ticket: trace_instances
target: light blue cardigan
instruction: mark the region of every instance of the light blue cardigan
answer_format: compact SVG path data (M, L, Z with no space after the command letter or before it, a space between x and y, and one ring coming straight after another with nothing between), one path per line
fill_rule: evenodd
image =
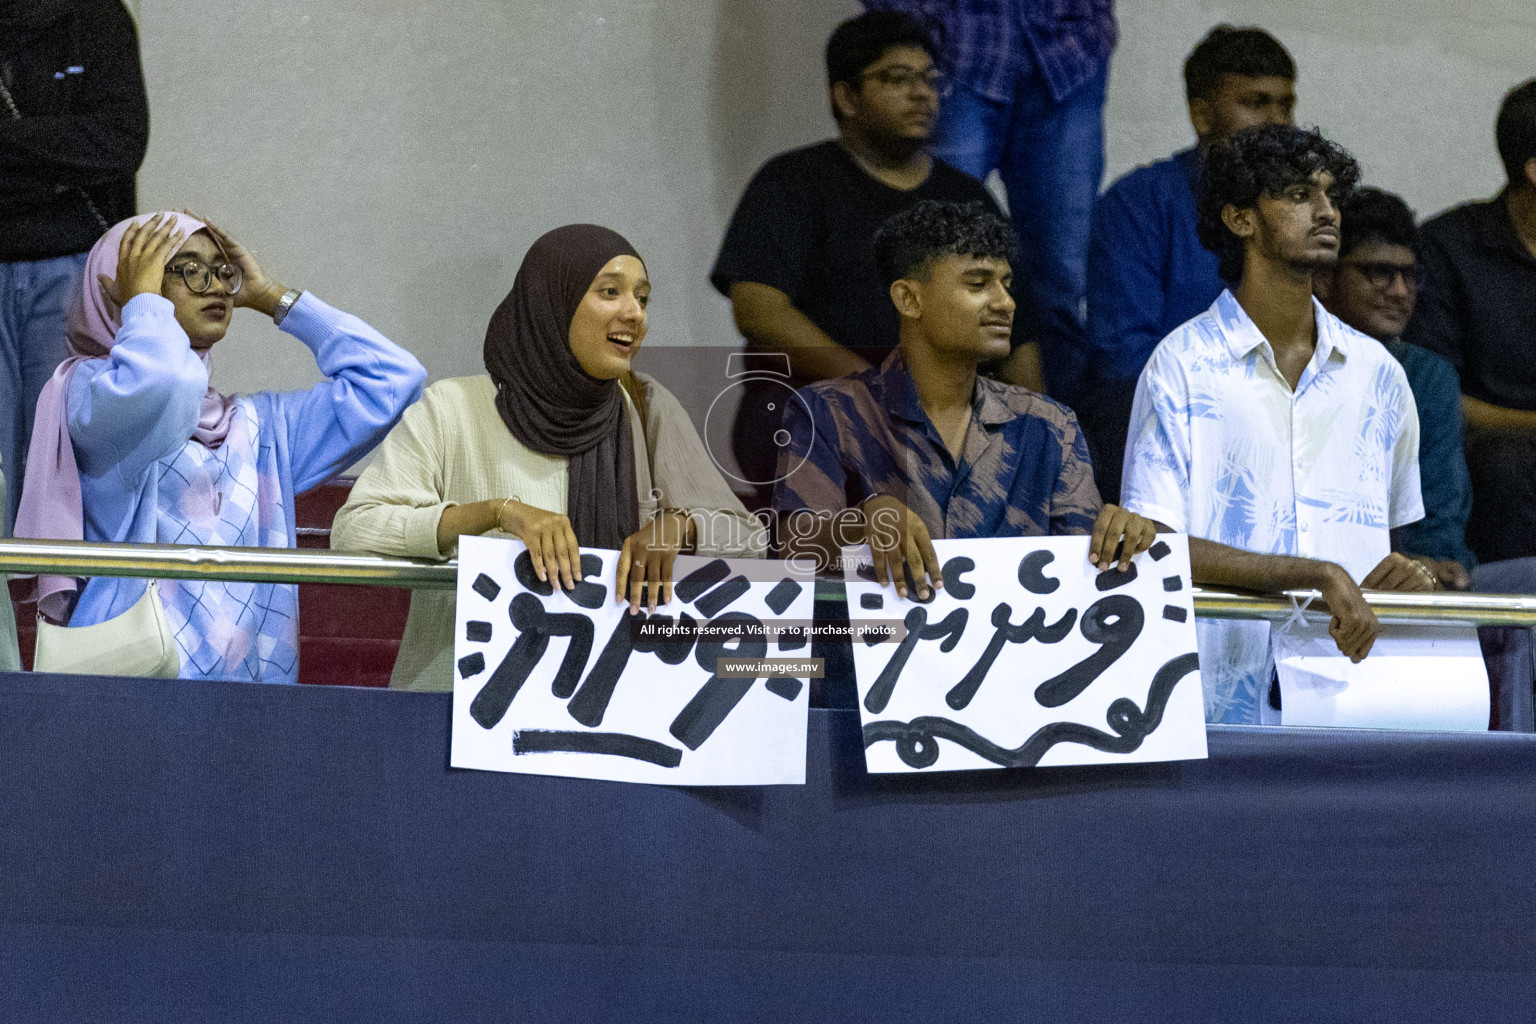
M212 451L189 439L196 426L209 372L175 319L171 302L158 295L142 294L129 301L109 357L80 363L69 386L67 416L81 478L85 539L95 541L295 547L294 497L356 462L382 439L407 407L420 396L426 373L420 362L365 323L304 293L284 319L280 328L310 348L326 380L304 392L265 392L238 398L234 423L224 444ZM160 593L180 649L183 678L211 678L290 683L297 682L297 588L291 585L164 581ZM122 613L144 594L145 581L102 577L88 581L69 624L90 626Z

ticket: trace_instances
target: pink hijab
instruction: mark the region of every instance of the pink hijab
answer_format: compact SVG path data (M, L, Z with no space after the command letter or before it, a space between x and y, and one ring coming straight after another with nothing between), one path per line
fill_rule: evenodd
M62 362L42 390L38 402L14 533L17 538L84 540L83 500L74 448L68 432L67 397L73 372L85 360L106 358L122 325L120 308L102 295L98 275L116 279L120 240L133 222L148 222L156 214L145 214L118 223L97 241L88 254L81 290L69 312L67 338L71 356ZM221 446L228 432L234 415L234 397L221 394L210 386L203 397L198 425L190 438L212 449ZM40 605L51 596L75 590L76 581L72 578L42 577L39 586ZM206 225L184 214L169 213L188 237ZM45 610L51 614L63 602L51 601ZM208 354L198 353L206 364Z

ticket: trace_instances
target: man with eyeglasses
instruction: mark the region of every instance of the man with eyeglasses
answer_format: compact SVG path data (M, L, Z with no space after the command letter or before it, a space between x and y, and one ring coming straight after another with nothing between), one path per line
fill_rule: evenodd
M996 205L979 181L931 155L927 147L945 88L927 35L913 20L896 13L874 11L840 24L825 47L830 103L838 138L776 156L757 172L735 210L710 279L731 301L735 322L751 350L787 355L794 386L865 370L898 344L898 317L875 265L873 236L884 220L924 200ZM756 508L767 506L780 448L770 441L779 430L783 412L765 383L748 380L733 431L733 447L744 478L759 485Z
M121 0L0 0L0 294L6 298L0 305L0 462L10 499L0 503L5 537L10 535L20 493L36 402L45 383L68 353L65 342L67 312L80 287L87 251L110 225L134 213L136 172L144 157L148 138L148 110L134 22Z
M1443 357L1401 339L1413 313L1424 276L1415 256L1417 232L1412 211L1399 196L1373 188L1361 188L1341 205L1340 255L1336 264L1316 271L1313 290L1326 309L1349 326L1379 341L1404 368L1418 411L1421 426L1419 456L1424 519L1392 530L1392 548L1426 561L1446 589L1468 590L1474 558L1464 539L1471 507L1471 487L1464 455L1459 376Z

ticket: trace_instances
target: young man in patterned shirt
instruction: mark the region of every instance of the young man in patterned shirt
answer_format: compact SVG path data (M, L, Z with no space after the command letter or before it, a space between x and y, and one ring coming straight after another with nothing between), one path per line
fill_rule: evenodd
M1137 385L1124 470L1124 504L1167 530L1189 533L1193 575L1199 583L1256 590L1318 589L1331 612L1330 632L1341 653L1357 663L1369 653L1380 628L1360 589L1429 590L1436 584L1430 568L1390 550L1390 530L1423 518L1417 459L1419 430L1415 404L1402 368L1381 345L1330 315L1312 296L1313 272L1337 262L1340 240L1338 205L1355 187L1359 168L1349 155L1315 131L1270 125L1245 130L1209 149L1200 205L1200 239L1218 256L1222 278L1235 283L1206 311L1169 334L1155 350ZM1271 679L1268 623L1208 621L1198 623L1208 719L1221 722L1258 723Z
M1091 534L1089 560L1103 568L1127 566L1156 536L1152 523L1119 507L1100 503L1083 438L1072 411L1033 392L977 375L977 366L1008 353L1015 309L1010 262L1013 238L1007 224L982 205L924 201L886 221L875 237L875 258L900 318L900 345L879 367L802 388L786 410L774 505L786 556L812 554L825 568L834 565L840 545L870 544L879 581L894 580L902 597L911 585L923 600L943 582L930 539Z

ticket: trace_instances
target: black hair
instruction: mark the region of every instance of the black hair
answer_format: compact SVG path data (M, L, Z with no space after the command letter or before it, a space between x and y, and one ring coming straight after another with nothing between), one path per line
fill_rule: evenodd
M1400 196L1377 188L1365 187L1357 190L1340 205L1341 237L1339 252L1341 258L1360 245L1371 242L1379 242L1402 246L1411 250L1416 247L1417 235L1414 213Z
M841 81L858 88L860 75L883 56L890 48L908 46L923 49L931 59L937 60L931 37L917 21L902 12L876 10L840 23L827 41L825 56L829 87Z
M1009 224L980 201L961 203L924 200L884 221L874 236L876 267L886 287L897 280L921 275L935 258L952 255L1011 260L1014 249L1014 236Z
M1354 191L1359 179L1359 165L1343 148L1323 137L1319 130L1271 124L1241 130L1229 139L1211 144L1206 153L1202 177L1198 230L1201 243L1219 257L1219 273L1228 283L1241 281L1245 248L1243 240L1229 230L1221 218L1227 204L1242 209L1257 207L1260 197L1278 195L1289 186L1310 181L1313 175L1325 171L1332 174L1334 202L1343 203Z
M1536 156L1536 77L1511 90L1502 101L1496 124L1496 139L1498 151L1511 186L1529 185L1525 172L1525 164Z
M1255 27L1237 27L1227 24L1221 24L1212 29L1193 49L1186 60L1183 71L1187 100L1208 99L1216 92L1227 75L1251 77L1278 77L1294 81L1296 74L1295 62L1283 45L1266 31Z

